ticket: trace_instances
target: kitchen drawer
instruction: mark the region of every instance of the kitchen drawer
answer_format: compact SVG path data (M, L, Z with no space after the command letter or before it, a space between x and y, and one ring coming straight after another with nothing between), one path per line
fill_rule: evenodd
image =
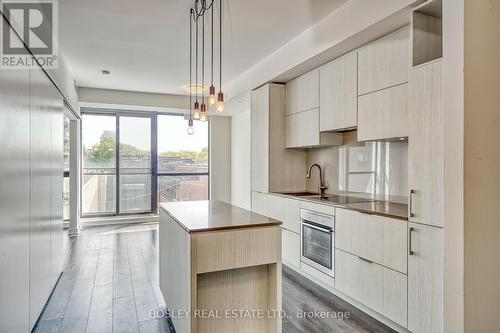
M409 136L410 128L408 100L408 83L400 85L364 95L358 98L358 141L377 140L405 137Z
M334 216L335 214L335 208L332 206L328 205L318 204L307 201L301 201L300 203L300 207L301 209L305 209L321 213Z
M283 263L296 269L300 269L300 234L290 231L286 229L282 228L282 259Z
M405 221L361 213L354 211L342 209L336 209L336 222L335 247L345 251L406 274L407 272L407 222Z
M282 227L296 233L300 233L300 201L275 195L270 194L268 197L268 216L275 219L283 222Z
M395 322L405 327L407 326L407 276L403 274L369 261L362 259L357 256L350 254L336 248L335 255L335 287L340 291Z

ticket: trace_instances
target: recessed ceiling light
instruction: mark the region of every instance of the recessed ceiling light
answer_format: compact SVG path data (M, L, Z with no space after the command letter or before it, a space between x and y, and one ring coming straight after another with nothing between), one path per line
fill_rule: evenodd
M101 71L103 75L110 75L110 71L108 70L103 70Z

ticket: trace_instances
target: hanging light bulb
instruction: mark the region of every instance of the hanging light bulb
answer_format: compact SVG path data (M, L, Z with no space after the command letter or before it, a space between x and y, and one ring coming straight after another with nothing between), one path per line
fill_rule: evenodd
M200 111L200 120L202 121L206 121L207 119L207 111L205 101L203 98Z
M193 135L194 133L193 123L193 119L191 117L188 122L188 126L187 133L189 135Z
M194 106L193 118L196 119L200 119L200 106L198 101L195 101Z
M216 97L215 88L212 84L209 89L209 94L208 99L209 105L214 105L216 102Z
M217 103L216 108L217 112L223 112L224 110L224 95L221 90L218 94Z
M211 106L215 105L216 101L216 89L214 85L214 5L212 2L211 11L211 85L209 89L208 104Z

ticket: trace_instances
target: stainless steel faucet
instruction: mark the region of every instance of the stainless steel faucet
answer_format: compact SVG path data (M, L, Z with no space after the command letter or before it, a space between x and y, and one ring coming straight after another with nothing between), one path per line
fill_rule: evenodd
M318 168L319 172L319 179L320 181L319 186L320 194L323 195L327 187L324 182L323 173L321 168L319 164L313 163L309 168L307 173L306 174L306 178L310 178L311 176L311 172L312 168L316 166Z

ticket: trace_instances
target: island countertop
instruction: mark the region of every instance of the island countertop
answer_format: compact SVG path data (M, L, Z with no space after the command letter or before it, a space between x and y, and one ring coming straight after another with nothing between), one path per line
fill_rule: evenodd
M160 208L166 212L171 217L185 230L189 233L194 233L208 231L226 230L242 228L249 228L281 225L282 222L232 205L221 201L211 200L206 200L202 201L189 201L161 203Z

